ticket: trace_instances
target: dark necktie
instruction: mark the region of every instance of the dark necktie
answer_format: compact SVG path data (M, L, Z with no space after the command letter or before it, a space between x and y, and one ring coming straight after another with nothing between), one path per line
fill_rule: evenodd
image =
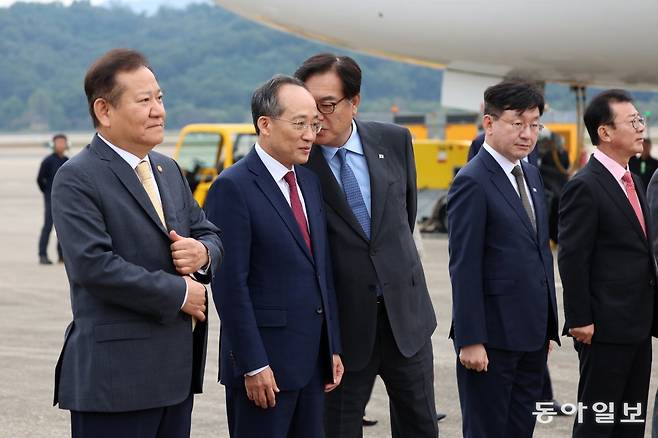
M347 149L340 147L337 152L341 167L340 170L340 176L346 199L356 218L369 240L370 238L370 216L367 209L356 177L346 159Z
M311 241L309 231L306 219L297 189L295 174L292 170L284 175L284 180L288 183L290 191L290 201L292 210L300 231L309 249L312 253Z
M628 198L633 209L644 233L646 238L646 231L645 224L641 208L633 180L629 171L626 171L622 178L622 180L626 188Z
M536 221L529 199L527 194L525 182L522 170L520 165L516 165L511 172L515 177L517 184L521 201L524 209L532 225L533 229L536 234L537 228Z

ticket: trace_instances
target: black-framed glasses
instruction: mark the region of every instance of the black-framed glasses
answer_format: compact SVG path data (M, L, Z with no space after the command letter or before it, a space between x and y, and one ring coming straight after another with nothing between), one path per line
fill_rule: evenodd
M344 100L348 98L345 95L344 97L335 102L323 102L319 103L316 105L319 112L326 115L334 113L337 105Z
M277 120L286 122L292 125L294 129L300 132L310 128L313 133L317 134L321 131L322 127L321 123L317 121L309 123L302 121L294 121L280 118L270 117L274 120Z

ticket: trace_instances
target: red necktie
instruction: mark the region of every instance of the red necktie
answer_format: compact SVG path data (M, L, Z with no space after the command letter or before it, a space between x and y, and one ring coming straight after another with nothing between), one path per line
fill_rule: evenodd
M627 191L627 195L633 209L641 226L646 238L646 231L645 224L641 208L639 202L634 183L630 172L626 171L622 179L625 185Z
M297 189L297 185L294 172L291 171L284 175L284 180L288 183L290 191L290 195L291 207L295 218L301 233L309 249L312 253L311 241L308 228L307 223Z

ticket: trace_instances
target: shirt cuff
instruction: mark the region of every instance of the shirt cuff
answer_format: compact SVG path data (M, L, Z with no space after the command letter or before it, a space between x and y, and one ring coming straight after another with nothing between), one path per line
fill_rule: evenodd
M269 364L265 366L257 369L246 373L245 376L253 377L266 369L269 368Z
M210 252L206 246L206 248L208 259L208 263L204 266L195 272L200 275L207 275L212 263L211 256Z
M180 308L182 309L186 303L188 295L188 285L186 280L185 283L185 294L183 302Z

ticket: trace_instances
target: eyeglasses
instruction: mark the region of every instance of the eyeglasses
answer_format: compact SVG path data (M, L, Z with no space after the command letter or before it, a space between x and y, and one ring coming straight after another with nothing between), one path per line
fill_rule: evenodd
M525 130L526 127L529 127L531 132L536 133L541 132L545 126L537 122L528 123L518 122L512 122L493 116L491 116L510 125L514 128L513 129L519 133Z
M320 113L328 115L334 113L335 111L336 106L341 102L347 98L347 96L344 96L344 97L335 102L322 102L318 104L317 103L317 108Z
M630 121L630 122L632 126L636 131L640 131L642 128L646 127L646 119L642 116L637 116Z
M646 128L646 118L638 115L631 120L625 122L629 122L632 125L633 129L637 131L641 131L645 126ZM614 121L611 122L607 124L611 126L613 126L614 128L615 123Z
M310 128L314 134L318 134L322 129L322 125L320 122L316 122L308 123L304 121L293 121L285 119L280 118L270 117L274 120L277 120L286 122L292 125L294 129L300 132Z

